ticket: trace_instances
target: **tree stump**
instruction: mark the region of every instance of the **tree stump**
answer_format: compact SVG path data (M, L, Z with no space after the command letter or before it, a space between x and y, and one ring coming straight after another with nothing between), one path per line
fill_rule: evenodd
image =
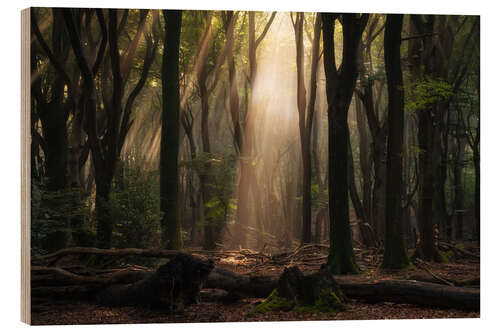
M318 272L308 275L304 275L297 266L289 268L285 268L279 279L277 288L273 290L266 300L255 308L250 314L262 313L275 310L282 310L286 311L291 310L302 312L339 312L346 309L342 302L345 301L345 297L325 264L323 265Z

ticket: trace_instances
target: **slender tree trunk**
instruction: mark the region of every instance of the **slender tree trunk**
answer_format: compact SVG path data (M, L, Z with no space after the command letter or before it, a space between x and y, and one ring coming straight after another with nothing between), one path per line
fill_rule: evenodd
M361 109L360 97L356 96L355 97L356 120L359 136L359 159L362 176L362 201L365 220L364 222L372 224L371 213L371 206L372 176L371 172L372 160L370 157L369 148L368 135L366 129L366 121Z
M316 86L316 82L317 58L317 50L319 47L313 48L313 63L311 75L311 87L314 91L311 90L310 101L312 100L312 109L310 104L308 111L306 108L306 94L304 72L304 56L303 33L304 13L297 13L292 21L295 33L296 51L297 81L297 105L299 116L299 127L302 158L302 194L303 198L302 207L302 228L301 239L302 243L310 243L312 239L311 222L311 207L312 203L311 192L311 168L310 135L311 129L308 125L307 118L312 116L308 112L314 112L314 105Z
M402 216L403 182L403 164L404 114L404 94L400 52L403 15L387 15L384 39L384 53L388 92L388 128L387 161L387 174L391 176L387 179L386 190L386 215L386 226L383 263L382 267L390 269L398 269L409 265L408 259L403 239Z
M439 120L435 118L437 114L436 105L431 105L417 112L418 122L418 139L419 153L418 157L419 179L417 216L421 237L420 242L414 255L428 261L440 261L441 259L435 244L434 233L435 226L434 211L435 207L434 196L437 189L436 184L437 180L436 175L439 170L436 159L436 147L438 132L434 125ZM412 73L415 79L420 79L427 75L435 74L429 58L431 54L432 42L431 38L422 38L422 41L410 41L409 50L409 55L412 62ZM423 34L432 34L434 27L434 16L430 15L423 17L416 15L411 15L412 31Z
M50 61L51 72L55 74L55 78L51 80L49 75L47 85L50 85L50 100L46 95L49 87L44 87L45 93L42 93L42 80L38 78L33 82L32 93L35 97L36 104L36 110L42 126L43 143L42 147L44 153L47 182L45 188L47 192L43 194L41 199L49 210L48 214L51 221L51 228L42 246L51 252L67 246L70 234L66 209L70 198L67 191L68 183L67 165L68 161L68 133L66 123L68 119L71 102L69 97L65 99L64 94L67 75L62 68L68 57L69 43L64 31L64 22L62 17L56 9L52 10L53 15L51 40L51 49L43 38L39 30L36 17L37 12L33 10L31 16L32 29L41 47ZM38 66L36 57L32 57L31 70L36 71Z
M473 149L473 159L474 165L475 183L474 198L475 220L475 232L477 236L478 241L480 241L480 161L479 148L477 147Z
M348 132L347 115L358 73L356 60L362 33L368 19L368 14L363 14L359 19L356 14L342 14L343 36L343 51L342 62L338 72L335 63L334 40L334 26L337 14L322 14L323 30L324 62L326 81L326 89L328 104L328 122L329 126L328 141L329 150L328 154L330 227L330 253L328 261L331 271L335 274L346 274L359 272L354 256L349 219L348 186L348 170L347 166L348 152Z
M206 85L206 70L204 66L198 75L198 84L201 102L201 128L202 150L203 150L202 159L204 160L203 169L200 174L200 181L201 197L200 208L203 214L200 214L201 220L204 226L204 247L207 249L212 249L215 245L214 232L211 219L207 217L208 209L206 205L210 200L211 196L210 185L213 177L210 177L211 169L210 164L206 162L211 153L211 149L209 131L209 126L208 122L209 116L209 102L208 98L209 96Z
M374 174L375 174L374 179L372 214L375 228L377 236L380 240L384 239L385 211L385 200L386 178L386 165L385 161L386 157L385 142L387 136L383 134L383 137L376 137L373 144Z
M176 10L164 10L163 14L165 21L165 31L164 48L162 70L162 120L161 143L160 170L160 194L161 210L164 214L162 220L162 243L164 248L169 249L178 249L182 248L182 242L181 227L178 204L179 177L178 170L179 134L179 118L180 106L179 83L179 52L180 36L182 17L182 11Z
M59 106L50 103L46 105L46 112L40 112L40 116L45 144L44 152L45 156L46 173L48 181L46 186L47 194L42 196L42 199L51 210L50 217L52 221L51 230L44 243L44 247L51 252L66 247L68 244L69 238L67 218L65 215L64 207L66 207L67 192L67 158L68 146L66 120L63 109Z
M372 140L372 155L374 171L373 191L371 205L371 221L379 240L384 239L385 223L385 210L386 164L386 152L387 128L385 124L381 124L375 105L373 91L374 79L369 79L363 93L358 94L365 108L365 112Z
M462 178L463 178L463 159L464 151L463 140L458 134L456 138L454 165L453 164L454 178L454 207L456 219L456 240L463 240L463 223L464 201L464 190Z
M355 211L356 216L358 220L358 224L362 242L365 246L369 247L373 247L377 245L377 241L374 234L370 228L367 224L367 220L364 208L359 197L355 182L355 175L351 144L349 139L348 146L348 168L349 186L349 195L350 199Z
M74 111L70 142L71 142L68 157L68 163L70 175L70 181L72 201L72 214L71 219L72 243L77 246L89 246L84 227L84 216L79 213L82 189L80 180L81 178L81 165L85 163L81 161L82 158L85 153L82 145L83 135L83 110L79 109ZM88 157L88 148L86 154L85 162Z
M95 205L97 224L96 243L99 248L110 248L111 246L113 225L112 223L111 208L109 202L111 186L111 179L101 179L96 176L96 194Z

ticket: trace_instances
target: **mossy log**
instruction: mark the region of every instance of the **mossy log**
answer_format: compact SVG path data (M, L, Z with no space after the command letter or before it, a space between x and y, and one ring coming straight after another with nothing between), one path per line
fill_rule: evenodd
M349 278L344 276L334 276L335 280L343 294L346 298L364 300L372 302L384 302L405 303L428 307L451 308L473 311L479 311L480 297L480 289L474 288L454 287L440 284L407 280L393 280L354 282ZM269 296L279 285L279 278L275 276L249 276L237 274L220 268L215 268L209 276L206 283L206 287L227 290L233 298L250 297L264 298Z
M51 267L47 268L35 267L35 271L55 273L58 278L49 280L58 281L59 285L46 286L49 284L43 282L41 287L32 288L32 295L36 297L58 297L85 298L95 300L100 303L113 306L132 305L141 305L164 308L174 311L181 310L186 306L196 302L201 288L213 268L212 260L205 261L186 254L178 254L166 264L161 266L155 271L117 272L106 277L84 276L71 273L61 269ZM45 280L38 279L37 284Z

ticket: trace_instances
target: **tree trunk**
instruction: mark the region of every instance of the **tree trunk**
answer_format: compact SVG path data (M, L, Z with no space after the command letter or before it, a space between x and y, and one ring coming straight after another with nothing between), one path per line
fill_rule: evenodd
M355 182L354 167L351 144L349 139L348 146L348 166L349 188L349 196L353 205L358 221L359 230L361 235L361 239L363 244L368 247L373 247L377 246L377 242L376 238L373 233L368 224L368 220L366 216L358 194Z
M359 160L362 177L362 201L366 222L372 224L371 212L372 196L372 173L371 175L372 160L370 157L368 136L366 128L366 119L362 112L360 98L356 95L355 98L356 120L359 136Z
M357 14L342 14L343 36L343 50L342 63L338 72L335 63L334 40L334 27L336 18L336 14L322 14L323 29L324 61L328 107L328 157L330 226L330 252L328 263L333 273L340 274L356 273L360 271L355 262L349 220L347 155L348 133L347 115L358 73L357 68L357 55L360 39L368 18L366 14L357 19Z
M303 198L302 207L302 228L301 239L302 243L310 243L312 239L311 226L311 164L310 141L310 130L307 126L306 94L304 72L304 56L303 31L304 13L296 13L294 22L292 18L295 35L296 49L297 85L297 105L299 117L299 126L302 160L302 194ZM315 72L314 75L314 86L315 84ZM312 91L310 98L313 98ZM314 102L313 107L314 110Z
M399 269L408 266L409 263L403 238L402 218L403 180L403 164L404 114L404 101L403 80L401 66L400 48L401 44L401 33L403 21L403 15L387 15L384 39L384 53L388 92L388 133L387 156L387 175L389 175L386 186L386 209L385 220L386 226L384 252L382 267L388 269Z
M58 11L54 9L52 13L53 18L52 27L52 41L50 49L39 31L35 10L31 15L31 22L34 33L50 61L51 69L55 74L55 78L51 80L52 74L47 77L47 84L39 78L33 81L32 94L36 97L34 105L42 126L43 143L42 147L44 152L47 183L43 184L47 192L43 194L41 199L50 211L48 215L51 222L50 230L42 246L48 250L53 251L67 246L70 234L66 208L70 198L67 192L68 182L67 164L68 160L68 132L66 124L69 114L69 109L72 105L71 95L65 96L65 85L70 92L67 76L62 68L68 58L70 44L64 32L64 20ZM36 58L32 56L32 62L31 67L35 76L38 65ZM42 85L50 85L50 100L46 93L42 92ZM43 87L45 91L49 91L49 87Z
M433 149L435 149L434 138L435 131L432 127L431 110L423 110L418 113L418 125L419 151L419 173L418 208L417 216L420 229L421 241L417 249L416 255L427 261L441 261L434 243L434 227L433 202L435 189L435 170L433 158Z
M414 255L428 261L441 261L440 256L435 245L434 232L434 195L436 191L436 172L439 172L436 161L434 159L436 152L437 135L439 135L433 123L437 122L436 115L435 105L431 105L417 112L418 121L418 146L419 150L418 159L419 176L417 217L420 230L421 240ZM432 41L428 38L423 38L422 42L410 41L409 50L412 74L416 79L420 79L426 75L433 75L433 69L429 60L430 50L432 47ZM424 34L432 34L434 27L434 17L429 15L425 19L419 16L411 15L412 27L412 31Z
M384 239L385 225L385 201L386 179L386 150L387 128L385 123L381 123L375 104L373 92L374 80L369 78L363 93L357 93L363 103L372 141L372 154L374 175L373 190L371 205L371 222L379 240Z
M165 34L162 70L162 119L161 142L160 169L160 198L161 210L164 214L162 220L162 243L164 248L169 249L177 249L182 248L182 242L181 227L178 204L178 163L179 141L179 118L180 106L179 83L179 52L180 36L182 17L182 11L170 10L164 10L163 14L165 21Z
M457 135L456 140L454 166L454 186L455 190L454 201L454 207L456 219L456 240L463 240L463 224L464 202L464 189L462 180L463 176L463 160L464 150L463 141L461 137Z
M479 148L475 147L473 150L473 156L474 168L475 180L474 201L475 223L475 232L477 236L477 240L480 241L480 161ZM477 135L479 136L479 132Z

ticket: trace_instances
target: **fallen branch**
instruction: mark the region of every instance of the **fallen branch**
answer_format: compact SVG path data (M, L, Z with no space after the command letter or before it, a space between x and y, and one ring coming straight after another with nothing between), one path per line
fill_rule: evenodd
M34 257L31 262L50 261L49 266L53 266L62 258L69 255L83 255L87 254L111 256L128 256L133 255L145 257L164 258L172 257L180 253L185 253L181 251L167 250L137 249L138 248L113 249L105 249L86 247L74 247L72 248L65 248L50 254Z
M442 283L450 286L454 286L455 285L451 282L434 274L431 270L427 268L425 264L422 260L417 258L415 261L415 262L418 266L424 270L434 278Z
M479 260L480 258L480 256L467 250L457 247L449 243L443 242L439 242L439 246L444 248L446 249L447 248L456 253L458 253L464 256L468 256Z

